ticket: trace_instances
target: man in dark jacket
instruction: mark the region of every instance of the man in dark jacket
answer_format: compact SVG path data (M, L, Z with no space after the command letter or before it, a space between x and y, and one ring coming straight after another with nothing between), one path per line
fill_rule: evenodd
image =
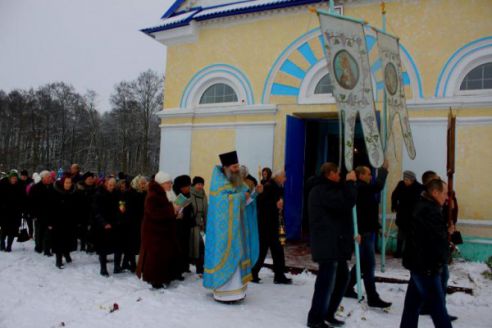
M40 173L41 181L34 185L31 189L29 195L32 212L35 218L34 231L35 229L35 251L39 253L44 251L44 255L51 256L52 240L51 233L48 229L48 222L50 221L53 214L53 202L54 192L52 183L53 181L49 171L45 170Z
M79 203L78 207L80 208L79 219L77 223L77 238L80 239L80 250L83 251L92 252L94 248L93 242L94 220L94 214L92 206L93 200L97 189L95 183L95 175L91 172L87 172L82 176L82 180L76 183L76 192L77 196L76 198Z
M359 232L361 236L360 251L361 270L368 301L368 305L371 307L388 308L392 304L381 300L376 290L375 277L375 239L380 227L379 220L379 194L384 187L387 175L388 161L385 160L382 167L378 171L378 175L374 183L372 183L372 174L370 168L365 166L360 166L356 168L358 193L357 200L357 219ZM351 271L351 279L346 293L346 297L357 298L357 295L353 289L356 282L356 267L354 266Z
M260 281L258 274L264 262L268 249L270 249L273 261L274 271L274 284L291 284L293 281L285 276L285 260L283 247L280 243L279 236L279 211L283 210L283 186L285 182L285 172L282 171L275 174L264 186L263 192L258 197L258 225L260 244L260 249L258 261L252 269L253 281L257 283Z
M401 256L404 245L406 227L411 219L412 214L416 204L420 197L420 196L424 189L420 183L416 181L416 176L414 172L410 171L403 171L403 180L399 182L392 194L391 198L392 202L391 206L392 212L396 212L396 224L398 228L397 250L393 257L399 258Z
M426 190L421 199L417 204L410 222L403 257L403 266L410 270L411 276L406 295L400 328L417 327L420 310L426 299L430 307L430 314L436 327L445 328L451 327L451 323L444 300L444 292L441 280L441 272L448 260L449 255L448 238L448 230L442 214L442 207L447 198L447 191L446 184L441 180L435 179L426 184Z
M308 206L310 226L312 255L313 259L319 266L311 308L308 315L308 327L328 327L324 321L333 326L340 326L344 323L335 318L336 311L343 297L348 281L348 267L347 262L351 257L353 250L354 238L353 234L352 209L356 203L357 193L355 172L348 172L345 183L340 183L340 173L336 164L332 163L324 163L321 168L321 174L324 178L310 192L308 199Z

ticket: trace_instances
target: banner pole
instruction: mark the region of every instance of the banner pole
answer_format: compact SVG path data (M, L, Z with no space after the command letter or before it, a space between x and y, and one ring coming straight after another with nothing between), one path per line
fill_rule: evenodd
M387 184L385 180L385 184L382 193L382 223L381 246L381 272L385 273L386 259L386 236L387 214ZM383 151L386 158L387 142L387 97L386 88L383 88L384 95L383 104L383 113L382 117L383 129ZM381 2L382 22L382 28L383 32L386 32L386 14L385 5L384 1Z

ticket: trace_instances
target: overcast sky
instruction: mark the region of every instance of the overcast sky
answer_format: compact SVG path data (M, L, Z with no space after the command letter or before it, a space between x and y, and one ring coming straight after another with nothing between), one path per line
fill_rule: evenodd
M57 81L70 82L82 95L88 89L95 90L99 96L98 106L102 110L110 109L109 98L115 83L136 78L141 71L152 69L164 75L166 50L164 46L139 31L142 28L158 25L161 16L173 2L173 0L0 0L0 88L7 92L16 88L30 88Z

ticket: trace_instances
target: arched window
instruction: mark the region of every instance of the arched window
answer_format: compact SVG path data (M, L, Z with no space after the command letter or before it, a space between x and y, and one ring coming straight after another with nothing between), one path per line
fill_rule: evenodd
M238 98L236 93L233 88L226 84L222 83L216 83L207 88L203 93L200 99L199 104L204 104L225 103L238 102Z
M488 62L480 65L471 70L465 77L462 82L460 86L460 90L477 90L492 89L492 62Z
M333 87L330 81L330 79L329 74L325 74L319 81L316 86L314 92L314 94L332 94L333 92Z

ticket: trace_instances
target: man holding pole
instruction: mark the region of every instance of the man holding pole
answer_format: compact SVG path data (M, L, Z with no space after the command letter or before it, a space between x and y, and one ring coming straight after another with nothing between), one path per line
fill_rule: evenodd
M357 177L358 196L357 199L357 215L359 232L361 236L360 253L361 269L369 307L385 308L390 307L391 303L381 300L376 290L375 277L375 245L376 235L379 229L379 208L378 195L384 187L388 173L388 161L385 160L382 167L378 169L378 175L374 183L372 181L372 174L370 168L366 166L358 166L355 170ZM356 268L355 264L351 271L351 278L345 296L352 298L357 298L357 294L354 292L353 288L356 282Z
M308 197L308 206L311 237L311 247L313 260L318 263L319 267L311 308L308 315L308 327L322 328L331 326L336 327L342 326L344 322L337 320L335 314L342 300L348 281L348 266L347 261L351 258L354 248L354 243L352 217L352 209L355 205L357 196L356 177L355 172L351 171L347 174L345 183L340 183L340 172L337 165L333 163L324 163L321 168L321 174L322 178L311 190Z

